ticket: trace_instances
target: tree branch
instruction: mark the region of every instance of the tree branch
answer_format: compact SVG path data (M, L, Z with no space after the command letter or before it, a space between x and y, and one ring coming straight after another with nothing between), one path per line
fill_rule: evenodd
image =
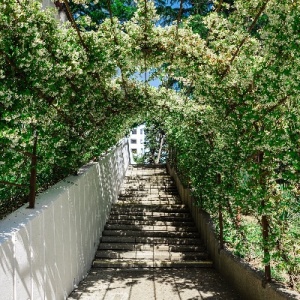
M206 43L207 47L209 45L208 40L209 37L211 33L212 29L215 25L216 21L213 21L213 22L210 28L209 29L208 34L207 32ZM224 1L225 0L220 0L216 10L215 10L217 13L220 12L222 5Z
M178 39L178 33L179 25L181 21L183 8L183 0L180 0L180 5L177 17L177 20L176 33Z
M119 45L119 42L116 36L116 33L113 26L114 24L113 16L111 6L111 0L107 0L109 13L110 17L111 24L113 29L113 33L114 41L116 45ZM125 94L125 98L128 99L128 94L126 80L125 80L121 66L117 63L118 68L119 67L121 74L122 84Z
M233 55L227 67L223 73L222 72L221 79L223 80L230 70L230 68L235 59L237 58L240 51L242 47L246 42L249 38L248 34L240 43ZM259 18L266 8L267 5L270 0L267 0L260 9L256 15L252 23L246 32L251 33Z
M28 185L15 183L10 182L6 181L0 181L0 184L13 186L22 187L28 187Z
M64 4L65 4L68 17L71 21L72 26L73 26L76 31L79 38L80 42L84 49L88 52L89 50L83 39L79 29L72 14L72 13L67 0L63 0Z
M243 131L242 134L243 135L250 131L250 128L257 126L257 122L258 123L261 121L270 113L283 104L289 99L289 95L287 95L280 100L274 105L265 110L261 116L256 120L251 123L251 127L246 130Z

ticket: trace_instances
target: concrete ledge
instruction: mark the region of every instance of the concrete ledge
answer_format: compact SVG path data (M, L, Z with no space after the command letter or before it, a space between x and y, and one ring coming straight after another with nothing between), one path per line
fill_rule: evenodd
M211 220L209 214L202 210L194 204L193 198L189 189L183 186L175 170L167 163L167 171L173 178L175 182L182 201L188 206L199 231L202 239L207 248L216 269L233 285L243 298L241 299L258 300L273 300L296 299L300 299L300 294L294 291L289 290L277 283L269 283L264 286L263 283L263 273L255 270L238 258L233 256L232 253L226 250L219 250L219 243Z
M103 229L109 215L112 203L116 201L120 187L129 163L128 148L127 142L123 141L100 158L99 162L89 164L80 169L78 176L71 176L61 181L37 197L35 209L27 209L27 204L0 221L0 289L1 299L9 300L32 299L66 299L73 289L86 275L91 266Z

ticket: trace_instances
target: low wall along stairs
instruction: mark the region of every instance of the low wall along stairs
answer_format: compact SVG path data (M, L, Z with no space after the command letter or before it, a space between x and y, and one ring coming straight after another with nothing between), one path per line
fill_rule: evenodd
M66 299L79 282L85 277L91 266L103 230L111 209L111 205L117 200L119 190L129 163L128 146L127 140L123 140L106 154L100 157L99 161L91 163L80 169L78 176L71 176L58 183L37 197L35 209L27 209L28 203L0 222L0 299L7 300L43 299L56 300Z

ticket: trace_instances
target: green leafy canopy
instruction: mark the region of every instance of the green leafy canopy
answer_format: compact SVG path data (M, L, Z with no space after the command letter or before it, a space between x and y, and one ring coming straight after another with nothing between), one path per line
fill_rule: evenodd
M183 16L183 1L170 25L161 24L154 2L140 0L121 9L126 1L101 2L101 10L94 9L98 4L82 7L90 12L90 20L83 20L79 28L74 22L62 24L54 18L54 10L42 9L39 1L3 0L0 7L0 129L1 154L0 163L1 199L11 199L15 196L22 197L27 194L28 174L35 130L38 134L38 187L42 188L77 169L80 165L96 157L126 134L133 125L149 120L158 120L174 152L173 159L187 184L191 186L199 204L215 216L219 206L224 208L226 238L233 247L237 246L241 255L258 255L267 247L276 268L285 270L291 285L300 273L299 264L300 245L295 237L299 237L299 97L300 83L299 34L300 6L296 0L213 1L209 9L194 12L192 16ZM265 215L269 223L270 233L267 241L261 239L254 245L244 235L255 222L246 222L249 215L256 220ZM150 71L151 76L144 81L135 80L135 74ZM158 77L162 83L158 88L152 87L150 81ZM237 226L234 217L241 212L243 226ZM216 175L222 179L220 184L216 185Z

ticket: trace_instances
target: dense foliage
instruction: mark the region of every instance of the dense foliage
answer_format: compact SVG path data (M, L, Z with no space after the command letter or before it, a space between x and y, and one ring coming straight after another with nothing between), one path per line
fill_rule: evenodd
M192 189L199 204L216 218L223 219L220 236L239 255L249 259L257 256L277 271L284 270L290 285L294 286L300 275L299 213L299 132L300 48L299 37L300 9L296 0L259 0L216 1L206 12L183 19L179 8L176 21L168 26L159 26L154 2L137 0L135 15L127 21L119 21L108 6L108 18L93 25L93 30L78 30L74 23L61 25L53 17L53 10L41 10L38 1L3 0L0 9L0 91L1 125L0 198L9 200L17 195L26 196L34 141L37 134L37 186L40 188L75 170L82 163L97 156L123 136L130 127L145 120L160 120L161 126L174 150L172 158L186 182ZM152 75L143 82L134 79L134 74L149 70ZM149 83L155 77L162 81L160 88L151 87ZM262 227L263 233L252 238L254 232L260 232ZM174 90L169 82L175 82L178 88Z

